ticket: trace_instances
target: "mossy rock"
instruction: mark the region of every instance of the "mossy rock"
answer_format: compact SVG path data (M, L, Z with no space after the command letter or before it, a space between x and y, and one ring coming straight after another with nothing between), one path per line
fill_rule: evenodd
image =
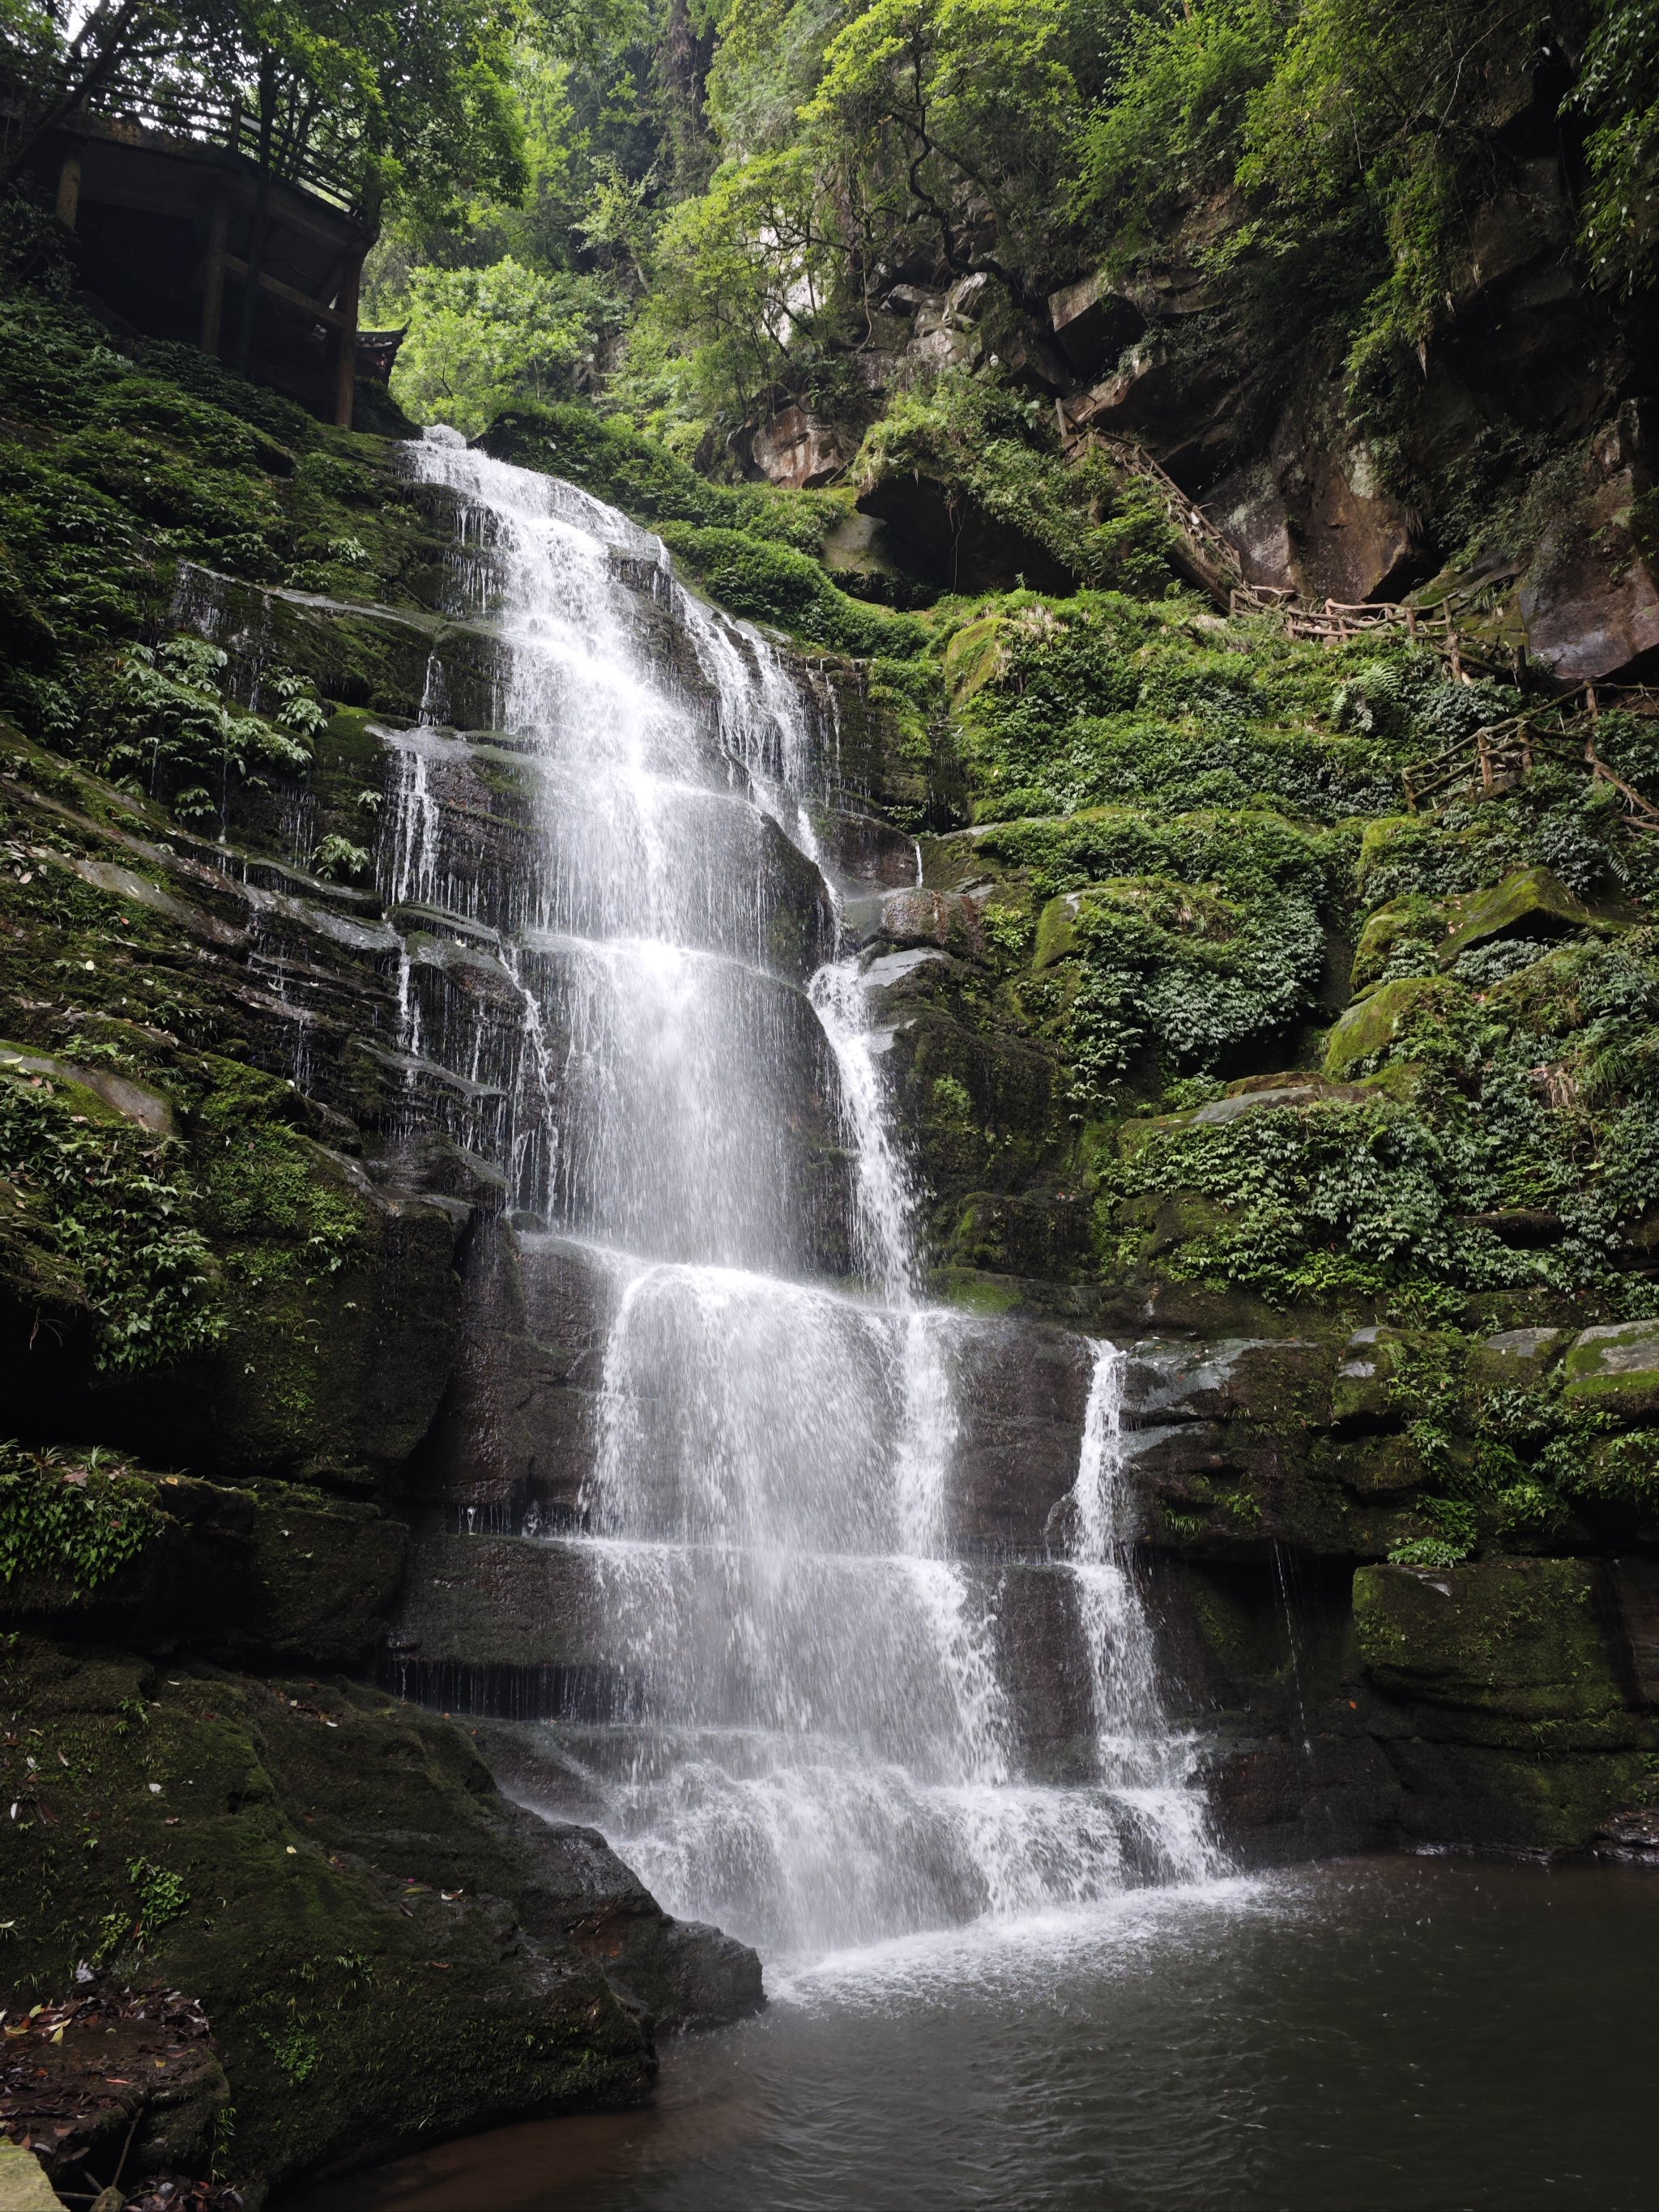
M1559 1364L1570 1337L1566 1329L1548 1327L1526 1327L1498 1331L1473 1346L1466 1371L1469 1384L1480 1394L1504 1389L1534 1389Z
M1581 1559L1531 1558L1488 1560L1433 1571L1387 1565L1356 1571L1352 1601L1359 1656L1371 1680L1386 1692L1506 1723L1497 1740L1525 1741L1516 1724L1570 1723L1577 1747L1629 1741L1644 1725L1627 1712L1624 1693L1597 1621L1595 1565ZM1558 1730L1559 1748L1573 1747Z
M0 1573L0 1597L11 1617L50 1631L294 1664L349 1665L371 1656L388 1616L401 1574L408 1531L371 1504L279 1483L234 1487L180 1474L155 1474L101 1454L58 1454L0 1489L0 1554L16 1563L9 1578Z
M89 1069L15 1046L0 1044L0 1073L21 1081L41 1076L52 1082L66 1109L91 1120L130 1122L154 1135L172 1136L177 1133L173 1103L159 1091L106 1069Z
M627 1960L633 1918L673 1929L591 1832L554 1828L502 1801L463 1730L376 1694L304 1680L256 1681L174 1660L164 1671L118 1651L84 1656L26 1639L8 1651L3 1692L48 1779L28 1780L20 1752L0 1752L21 1816L0 1828L0 1881L13 1926L0 1972L8 2008L64 1989L78 1960L100 1958L126 1980L162 1980L199 1998L216 2029L239 2116L229 2154L231 2178L258 2186L328 2162L363 2160L426 2137L530 2114L638 2100L655 2075L648 2023L606 1976ZM586 1950L579 1931L596 1915L606 1938Z
M8 2138L0 2137L0 2212L61 2212L62 2203L35 2154Z
M1004 623L1001 617L993 614L982 616L957 631L945 648L943 667L947 692L951 706L960 708L999 673L1001 663L1001 642Z
M1377 981L1396 949L1407 943L1418 942L1436 947L1446 932L1447 903L1419 893L1410 893L1391 901L1375 910L1366 921L1355 949L1352 968L1352 985L1356 993L1365 989Z
M1567 1352L1563 1398L1571 1407L1610 1413L1635 1424L1659 1416L1659 1321L1637 1321L1592 1327L1577 1336Z
M1326 1074L1338 1078L1355 1073L1365 1061L1386 1051L1410 1019L1420 1015L1447 1012L1463 1002L1466 994L1446 978L1409 976L1379 985L1349 1006L1334 1024L1327 1041L1323 1065Z
M1262 1112L1318 1105L1365 1105L1375 1093L1363 1085L1340 1082L1320 1074L1291 1071L1269 1078L1249 1079L1231 1087L1227 1096L1182 1112L1124 1121L1118 1131L1118 1147L1122 1158L1131 1159L1156 1139L1196 1128L1224 1126Z
M1439 951L1444 966L1478 944L1516 937L1531 939L1565 935L1584 929L1611 934L1639 925L1641 915L1622 903L1601 902L1591 906L1577 897L1547 866L1537 866L1513 873L1494 888L1454 902L1452 931Z
M1355 1332L1346 1346L1332 1381L1329 1419L1334 1426L1357 1429L1377 1429L1398 1424L1393 1394L1393 1382L1410 1357L1415 1340L1410 1334L1386 1325L1373 1325Z
M1336 1446L1336 1473L1344 1487L1365 1499L1385 1500L1397 1498L1420 1487L1427 1477L1419 1449L1404 1434L1347 1440Z

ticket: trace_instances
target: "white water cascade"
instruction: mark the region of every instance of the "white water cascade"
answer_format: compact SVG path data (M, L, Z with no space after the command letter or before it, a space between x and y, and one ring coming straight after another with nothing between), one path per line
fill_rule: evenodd
M1201 1803L1158 1698L1150 1625L1124 1552L1117 1498L1121 1360L1099 1346L1062 1556L1042 1561L1073 1593L1070 1639L1093 1684L1094 1741L1063 1782L1024 1771L995 1568L956 1557L951 1522L963 1349L977 1323L923 1302L915 1192L889 1116L880 1051L811 823L829 793L816 702L781 656L682 590L659 543L580 491L438 437L415 449L419 474L460 499L464 611L493 623L501 645L494 732L466 740L433 722L392 738L404 769L386 846L392 908L410 942L400 994L411 1086L428 1060L448 1070L470 1140L491 1142L541 1234L587 1251L610 1295L596 1435L574 1523L542 1536L574 1577L617 1692L608 1711L556 1712L546 1721L575 1793L668 1908L790 1954L1103 1898L1134 1879L1189 1880L1211 1869ZM436 822L446 766L461 757L530 769L537 797L522 867L458 865ZM457 976L497 1014L457 1025L442 1016Z

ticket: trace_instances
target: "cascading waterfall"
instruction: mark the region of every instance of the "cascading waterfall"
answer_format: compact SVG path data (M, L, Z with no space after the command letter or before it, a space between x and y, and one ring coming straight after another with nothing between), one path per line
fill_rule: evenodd
M553 1720L561 1759L619 1847L667 1905L786 1952L858 1943L929 1926L1098 1899L1133 1878L1189 1878L1208 1869L1200 1805L1158 1703L1148 1627L1115 1525L1119 1361L1099 1347L1070 1522L1068 1568L1096 1692L1095 1773L1062 1787L1026 1778L1000 1650L995 1574L952 1558L951 1517L961 1356L973 1322L923 1303L914 1190L891 1129L858 963L838 943L839 903L811 826L824 776L809 701L780 656L683 592L659 543L568 484L496 462L441 435L415 449L416 468L463 501L458 576L471 611L494 620L502 647L495 742L518 748L538 792L523 884L507 891L444 865L435 778L453 736L432 726L392 738L405 767L386 851L395 899L450 908L524 1006L499 1142L520 1207L590 1249L612 1285L597 1442L575 1529L550 1534L592 1596L622 1711ZM405 1050L455 1060L422 1008L426 968L404 978Z
M1075 1531L1069 1565L1078 1587L1078 1613L1090 1662L1100 1776L1138 1824L1138 1843L1155 1869L1178 1878L1195 1879L1214 1872L1217 1862L1205 1820L1202 1800L1192 1790L1188 1749L1164 1720L1150 1620L1138 1589L1121 1518L1124 1356L1115 1344L1096 1342L1076 1481L1073 1494Z

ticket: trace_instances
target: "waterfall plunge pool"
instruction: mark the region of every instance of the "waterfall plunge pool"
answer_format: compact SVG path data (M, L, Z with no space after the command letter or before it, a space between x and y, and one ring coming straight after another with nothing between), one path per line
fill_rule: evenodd
M1649 2100L1659 2057L1659 1880L1644 1869L1405 1857L1342 1862L1192 1887L1131 1892L1087 1914L987 1923L769 1971L769 2012L738 2029L666 2045L657 2099L641 2110L523 2124L469 2138L289 2199L290 2212L1637 2212L1659 2201Z

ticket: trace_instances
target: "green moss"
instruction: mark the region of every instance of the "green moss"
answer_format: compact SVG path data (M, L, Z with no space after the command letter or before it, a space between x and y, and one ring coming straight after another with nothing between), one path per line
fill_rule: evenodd
M1446 965L1475 945L1508 937L1547 938L1583 928L1608 933L1633 927L1641 918L1633 910L1607 901L1592 906L1575 896L1548 867L1538 866L1518 872L1492 889L1458 902L1451 917L1451 929L1440 954Z
M916 618L874 609L838 590L816 561L790 547L736 531L665 521L660 526L664 540L716 599L738 616L783 628L811 642L860 655L899 658L921 651L927 633Z
M1455 984L1433 978L1407 977L1379 985L1348 1008L1334 1025L1327 1042L1323 1063L1326 1073L1337 1078L1358 1073L1382 1055L1415 1018L1459 1006L1464 996Z
M1509 1741L1527 1741L1523 1730L1532 1723L1553 1723L1558 1747L1629 1741L1633 1723L1598 1626L1594 1598L1594 1568L1582 1560L1531 1559L1449 1567L1439 1574L1398 1566L1363 1567L1354 1576L1354 1616L1360 1654L1368 1674L1384 1689L1506 1723Z
M1419 893L1410 893L1377 907L1367 918L1356 946L1352 966L1352 983L1356 992L1394 977L1402 964L1419 973L1426 973L1447 928L1445 904Z
M1000 672L1004 617L988 613L958 629L950 638L944 654L943 672L947 694L951 706L960 708Z
M1642 1321L1592 1328L1583 1332L1568 1351L1563 1397L1567 1405L1586 1411L1603 1412L1631 1422L1647 1420L1659 1414L1659 1322Z

